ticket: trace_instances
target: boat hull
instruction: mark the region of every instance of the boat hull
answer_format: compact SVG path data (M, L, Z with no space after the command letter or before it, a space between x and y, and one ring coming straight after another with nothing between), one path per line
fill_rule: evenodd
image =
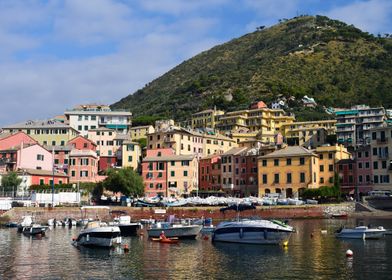
M121 232L121 236L133 236L137 235L137 231L141 228L141 224L139 223L133 223L129 224L119 224L118 227L119 227Z
M101 228L90 230L82 231L79 235L74 244L78 246L95 247L111 247L116 245L121 244L121 233L119 228L115 229L111 227L101 227Z
M376 197L370 197L366 199L366 200L371 207L381 210L392 211L392 197L390 196L378 196L380 197L374 196Z
M348 230L343 230L335 235L338 237L338 238L361 239L379 239L384 237L386 232L385 230L379 230L375 229L375 230L362 231Z
M200 232L203 226L199 225L188 225L186 226L179 227L159 228L155 228L149 229L147 230L149 238L158 238L160 235L163 230L165 235L165 236L169 238L173 237L177 237L181 239L195 239L196 237Z
M24 226L26 227L22 227L19 231L26 235L28 235L32 236L42 234L40 235L45 235L47 228L46 226Z

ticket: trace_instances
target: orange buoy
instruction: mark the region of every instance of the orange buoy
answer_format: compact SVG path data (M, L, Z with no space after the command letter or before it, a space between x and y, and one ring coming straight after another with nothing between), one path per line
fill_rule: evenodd
M125 253L129 252L129 248L128 244L124 244L123 249Z

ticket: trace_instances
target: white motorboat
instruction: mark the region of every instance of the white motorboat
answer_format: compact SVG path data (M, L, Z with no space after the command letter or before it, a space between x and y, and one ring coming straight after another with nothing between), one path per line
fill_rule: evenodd
M256 220L245 220L223 222L218 225L215 230L212 237L212 242L228 242L237 243L260 244L279 244L288 242L291 234L294 230L293 227L278 221L273 221L260 219Z
M114 218L114 221L109 223L109 225L114 226L118 226L120 229L122 237L123 236L130 236L135 235L137 234L137 230L141 228L142 227L141 223L136 222L132 223L131 222L131 217L128 215L124 215Z
M203 226L202 225L184 224L174 224L167 222L159 222L155 224L153 224L148 230L147 228L148 236L151 238L158 238L163 230L165 235L167 238L177 237L181 239L194 239L200 232Z
M74 245L79 246L102 247L110 247L121 244L121 232L119 226L102 226L100 221L92 221L88 222L84 229L80 232L78 237L74 241Z
M376 228L370 228L366 226L357 226L359 227L351 228L341 228L341 229L337 231L336 235L338 238L342 238L363 239L379 239L384 237L386 233L386 229L385 229L381 226L380 226Z
M48 228L47 226L43 226L34 222L32 216L23 216L23 220L22 221L18 226L18 232L28 235L45 235L45 233Z

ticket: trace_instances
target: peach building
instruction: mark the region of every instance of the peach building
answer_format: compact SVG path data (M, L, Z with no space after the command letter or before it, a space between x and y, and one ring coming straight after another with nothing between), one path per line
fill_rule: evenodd
M98 159L97 155L94 151L88 150L79 150L75 149L70 152L69 161L69 172L70 180L69 178L70 183L83 182L96 182L98 173Z

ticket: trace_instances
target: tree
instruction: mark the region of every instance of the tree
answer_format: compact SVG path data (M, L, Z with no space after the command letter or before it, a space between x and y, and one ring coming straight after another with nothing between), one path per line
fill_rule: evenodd
M143 195L144 191L144 186L143 182L142 177L137 174L133 169L129 168L125 168L123 169L109 169L107 173L108 177L103 181L103 187L108 190L115 192L120 192L127 196L139 196Z
M16 172L9 172L9 173L2 176L2 180L1 182L2 186L6 192L12 191L14 192L16 191L18 186L21 184L22 180L23 179L19 178Z

